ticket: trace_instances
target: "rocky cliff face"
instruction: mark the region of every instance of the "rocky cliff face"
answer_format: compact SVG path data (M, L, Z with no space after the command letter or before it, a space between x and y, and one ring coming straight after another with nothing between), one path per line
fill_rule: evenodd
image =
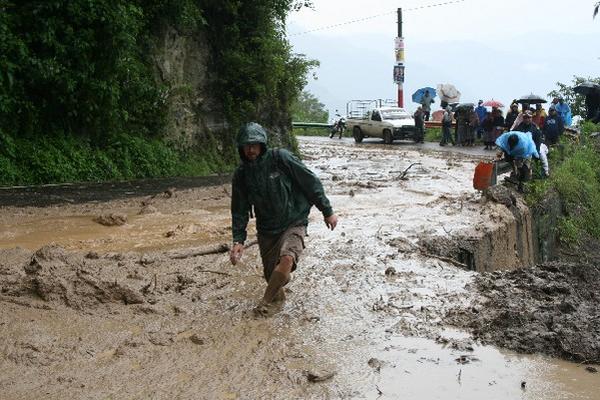
M165 95L169 109L166 136L169 140L184 148L203 143L210 136L221 138L220 145L225 145L232 142L231 130L237 129L222 111L219 94L213 92L211 80L215 73L209 71L209 61L211 57L211 48L206 38L199 34L192 36L182 34L171 27L164 27L158 33L152 53L158 81L166 87ZM268 105L259 105L259 122L265 126L271 135L272 144L277 146L292 147L290 133L291 119L286 110L278 110Z
M156 70L158 81L166 87L165 95L169 109L166 135L168 139L183 147L188 147L203 141L209 133L220 135L228 126L226 117L221 113L218 98L211 94L208 65L210 57L210 47L205 38L200 35L190 36L183 35L171 27L163 27L158 34L152 56Z

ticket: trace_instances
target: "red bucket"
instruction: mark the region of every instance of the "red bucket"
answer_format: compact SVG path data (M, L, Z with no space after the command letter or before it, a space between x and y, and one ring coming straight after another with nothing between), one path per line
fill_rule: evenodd
M476 166L473 181L473 187L477 190L482 190L486 189L491 186L493 182L494 162L488 162L482 161Z

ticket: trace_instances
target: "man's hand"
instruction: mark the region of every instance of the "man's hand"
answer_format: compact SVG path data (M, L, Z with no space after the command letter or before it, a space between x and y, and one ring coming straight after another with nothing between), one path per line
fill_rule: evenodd
M230 254L230 260L233 265L236 265L237 263L240 259L242 255L244 249L244 245L241 243L234 243L231 249Z
M335 214L330 215L332 216L326 217L324 219L325 223L328 228L332 230L334 230L337 224L338 218Z

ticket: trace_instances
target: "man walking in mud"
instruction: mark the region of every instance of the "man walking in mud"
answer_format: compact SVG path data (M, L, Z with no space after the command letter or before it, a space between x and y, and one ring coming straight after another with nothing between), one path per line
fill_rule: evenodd
M267 282L267 287L260 305L254 310L263 315L268 311L266 306L275 301L284 299L283 287L289 282L291 273L295 270L298 259L304 248L304 241L310 208L315 205L323 215L326 226L332 230L337 226L337 217L334 213L320 181L299 159L285 149L267 149L267 133L261 125L251 122L242 127L238 133L237 142L241 163L233 175L231 204L233 243L229 259L234 266L242 255L247 234L246 230L249 219L254 211L256 218L257 238L263 266L264 277Z

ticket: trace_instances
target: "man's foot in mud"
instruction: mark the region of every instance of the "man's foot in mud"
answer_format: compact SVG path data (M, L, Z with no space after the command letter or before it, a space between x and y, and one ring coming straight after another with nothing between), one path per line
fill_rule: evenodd
M285 301L286 299L284 288L280 288L275 296L274 295L273 302L275 302L280 303Z
M281 310L282 303L281 301L277 302L267 303L263 300L261 300L258 305L254 307L252 311L255 318L268 318L274 315Z
M255 318L265 317L264 318L271 316L270 304L263 301L261 301L257 306L252 309Z
M285 285L289 282L290 278L290 274L285 274L276 270L272 273L267 286L263 299L264 303L269 303L273 302Z

